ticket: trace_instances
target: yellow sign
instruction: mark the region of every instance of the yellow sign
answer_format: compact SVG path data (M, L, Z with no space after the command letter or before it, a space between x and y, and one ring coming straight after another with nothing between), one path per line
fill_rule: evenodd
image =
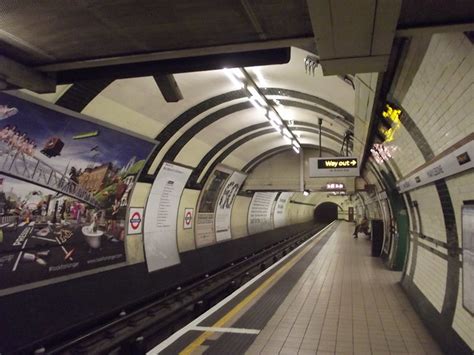
M383 126L379 128L380 133L385 137L385 142L389 142L393 141L395 131L400 127L401 123L400 118L401 110L392 108L389 104L386 104L386 110L382 112L382 116L392 122L392 127L388 129L384 127Z

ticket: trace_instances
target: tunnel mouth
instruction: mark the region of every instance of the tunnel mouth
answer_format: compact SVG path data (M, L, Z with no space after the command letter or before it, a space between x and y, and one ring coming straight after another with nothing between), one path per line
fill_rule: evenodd
M331 202L324 202L317 206L314 211L314 221L317 223L330 223L333 221L338 219L338 210L339 206L335 203Z

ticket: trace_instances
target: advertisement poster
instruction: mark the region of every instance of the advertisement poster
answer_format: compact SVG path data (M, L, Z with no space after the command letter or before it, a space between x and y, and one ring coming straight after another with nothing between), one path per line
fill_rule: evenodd
M286 219L286 208L290 200L290 199L294 193L292 192L282 192L278 197L277 201L275 205L273 217L274 228L284 227L287 223L285 217Z
M0 94L0 289L21 285L96 268L125 261L124 239L126 232L126 215L129 195L136 178L154 144L120 132L4 93Z
M223 166L219 165L215 169L206 182L204 188L201 192L199 200L195 224L195 233L196 245L198 248L210 245L216 243L215 227L214 218L219 195L226 181L233 172L234 171Z
M219 195L217 207L215 215L215 221L216 241L218 242L231 239L231 214L233 203L237 194L239 191L247 176L246 174L236 171L235 170L226 182L224 187Z
M144 245L146 261L149 273L172 265L178 264L180 261L177 243L177 220L179 204L183 190L192 171L192 169L169 163L164 163L158 173L153 185L147 202L144 226Z
M248 226L249 234L253 234L273 229L272 216L272 212L273 204L278 194L277 192L256 192L253 197L249 209L248 222Z

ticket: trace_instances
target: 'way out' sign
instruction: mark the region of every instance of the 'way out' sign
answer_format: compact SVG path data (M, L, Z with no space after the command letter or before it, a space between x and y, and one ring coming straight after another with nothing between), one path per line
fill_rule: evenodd
M359 168L358 159L354 157L346 157L342 158L309 158L309 177L352 177L359 176Z

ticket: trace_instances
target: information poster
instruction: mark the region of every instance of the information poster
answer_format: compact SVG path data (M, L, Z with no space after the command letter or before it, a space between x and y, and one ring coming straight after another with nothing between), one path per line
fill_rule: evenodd
M170 266L180 262L177 244L177 220L179 204L184 187L192 171L192 169L165 162L158 173L153 185L147 202L144 227L144 245L146 261L149 273Z
M253 234L273 229L272 216L272 211L273 205L278 194L277 192L256 192L253 197L249 209L248 222L248 226L249 234Z
M235 170L226 182L224 187L221 191L219 195L217 207L215 215L215 221L216 241L218 242L231 239L231 214L232 208L235 198L247 176L246 174L236 171Z
M277 201L275 205L273 217L274 224L274 228L277 228L285 226L287 224L286 219L286 209L291 197L292 197L294 193L292 192L282 192L278 197Z
M154 144L150 142L92 122L78 114L64 110L59 111L52 105L43 106L18 97L0 92L0 290L99 268L126 261L124 243L128 222L126 218L130 192Z
M212 173L206 182L204 189L201 191L195 225L195 235L196 245L198 248L210 245L216 243L215 224L215 213L219 195L227 180L233 172L233 170L220 165L218 165Z

